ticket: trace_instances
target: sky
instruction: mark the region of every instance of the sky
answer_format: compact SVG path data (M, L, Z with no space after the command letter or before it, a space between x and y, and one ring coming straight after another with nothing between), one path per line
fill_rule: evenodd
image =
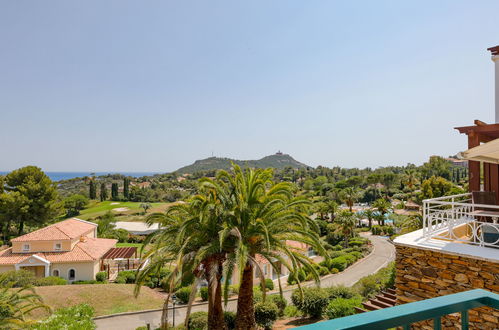
M104 1L50 1L0 0L0 170L7 171L27 165L36 165L47 171L149 171L168 172L211 155L241 159L258 159L280 150L311 166L373 167L424 163L430 155L451 155L466 149L466 138L452 127L472 125L475 118L490 123L494 120L494 65L486 49L499 44L497 17L499 1L316 1L268 0L236 1Z

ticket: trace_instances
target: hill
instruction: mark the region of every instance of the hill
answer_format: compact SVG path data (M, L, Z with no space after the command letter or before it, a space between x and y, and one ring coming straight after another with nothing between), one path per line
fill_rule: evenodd
M196 161L192 164L181 168L176 171L181 174L188 173L192 173L200 171L204 171L221 169L228 170L231 168L231 163L235 163L242 167L259 168L269 168L282 169L286 167L291 167L296 169L309 167L310 166L297 161L289 155L278 152L278 153L264 157L258 160L236 160L228 158L212 157Z

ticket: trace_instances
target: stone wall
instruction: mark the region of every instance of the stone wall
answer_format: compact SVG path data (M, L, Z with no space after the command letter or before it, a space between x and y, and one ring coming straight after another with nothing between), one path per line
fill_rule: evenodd
M396 284L398 303L401 304L479 288L499 293L499 261L495 262L477 259L400 245L396 244ZM469 310L470 329L499 329L499 311L486 307ZM443 318L442 329L460 329L460 314L456 313ZM415 329L432 329L429 322L421 322L412 327Z

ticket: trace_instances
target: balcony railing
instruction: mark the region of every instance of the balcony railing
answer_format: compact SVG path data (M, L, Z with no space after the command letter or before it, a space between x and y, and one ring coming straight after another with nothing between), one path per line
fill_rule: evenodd
M499 247L499 206L495 205L474 204L470 193L457 195L440 197L423 201L423 235L428 238L431 238L491 247Z
M410 329L411 324L417 322L427 320L433 320L433 329L441 329L441 317L453 313L461 313L461 329L469 329L469 321L468 310L480 307L486 306L499 309L499 295L482 289L477 289L434 298L364 313L354 315L328 321L313 324L297 328L305 330L362 329L376 330L377 329L387 329L400 326L404 329Z

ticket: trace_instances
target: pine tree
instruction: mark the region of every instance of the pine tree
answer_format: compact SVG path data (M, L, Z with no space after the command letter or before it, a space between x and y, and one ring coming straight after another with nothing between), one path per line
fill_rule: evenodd
M94 180L92 179L89 184L89 198L93 200L96 199L96 186Z
M111 199L114 200L118 200L118 184L116 183L112 183L111 190Z
M107 200L108 196L108 193L107 188L105 182L101 183L100 194L100 200L103 201Z
M126 177L124 179L124 186L123 191L124 199L128 201L129 199L129 191L130 179Z

